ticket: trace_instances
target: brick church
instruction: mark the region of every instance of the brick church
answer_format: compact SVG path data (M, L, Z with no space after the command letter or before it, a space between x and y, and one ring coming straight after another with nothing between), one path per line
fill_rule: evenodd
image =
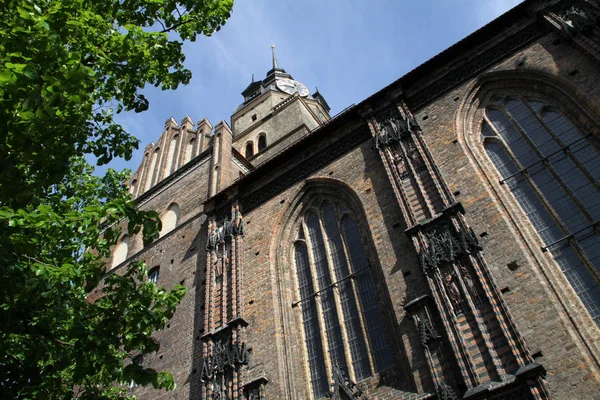
M144 248L141 237L121 237L108 264L117 274L129 260L145 259L150 279L167 288L180 283L189 290L166 329L156 334L161 351L136 361L153 368L172 371L179 387L170 393L137 386L131 391L141 399L495 399L600 399L600 3L592 0L528 0L359 103L332 117L323 94L311 92L274 60L264 79L251 82L242 92L243 99L228 123L169 119L160 138L146 147L142 164L127 183L140 208L160 211L163 226L158 240Z

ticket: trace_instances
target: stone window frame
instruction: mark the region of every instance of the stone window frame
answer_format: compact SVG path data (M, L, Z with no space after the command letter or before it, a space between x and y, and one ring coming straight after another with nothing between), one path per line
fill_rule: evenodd
M298 239L296 234L300 225L310 209L318 208L324 203L337 203L343 205L356 222L363 250L368 263L376 300L380 310L384 310L391 306L382 293L378 283L384 279L372 238L366 224L366 217L359 198L354 192L343 183L330 179L317 178L309 181L300 191L288 212L287 219L288 223L283 223L283 237L280 242L282 251L278 255L279 263L284 263L289 266L282 277L282 285L288 282L292 295L291 316L293 320L293 325L287 328L296 332L299 348L295 349L299 354L301 372L304 377L307 398L314 398L310 375L301 306L296 303L301 299L297 272L294 257L294 243ZM368 334L364 335L366 344L370 369L370 374L362 380L368 381L378 376L382 372L394 367L397 361L394 351L396 344L393 338L393 325L389 320L390 316L382 312L382 327L388 350L391 356L389 363L380 369L376 366L375 353ZM344 335L344 353L348 362L349 369L348 374L351 380L358 381L351 366L352 358L346 342L347 335ZM325 346L323 351L325 358L325 379L330 383L333 366ZM322 343L326 342L325 330L321 328ZM339 326L344 327L344 319L340 318ZM320 316L319 327L323 328L323 320ZM336 302L337 311L341 311L339 302ZM363 320L361 304L359 311ZM357 303L362 302L357 298Z
M482 138L482 125L485 109L493 97L515 97L524 96L541 101L556 109L577 127L578 131L592 134L591 140L600 148L600 119L590 112L592 103L566 81L559 77L544 72L527 70L517 71L494 71L481 76L466 87L464 95L456 114L456 124L459 142L465 149L465 153L475 167L480 178L486 185L487 191L495 202L499 211L515 239L515 245L520 247L524 256L535 266L534 273L547 283L546 287L560 305L563 317L569 320L583 343L594 358L600 359L600 345L596 340L598 333L598 328L554 259L549 253L542 250L544 244L534 227L530 223L522 224L528 218L510 190L499 183L501 177L486 153Z

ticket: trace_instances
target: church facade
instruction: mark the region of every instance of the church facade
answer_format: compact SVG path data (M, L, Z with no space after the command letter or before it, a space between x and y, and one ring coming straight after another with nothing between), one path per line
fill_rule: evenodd
M360 103L331 118L325 97L312 93L274 61L265 79L252 82L242 93L243 101L228 123L169 119L159 140L146 146L143 162L128 183L140 208L160 211L163 226L159 239L144 248L141 237L121 237L108 264L116 274L131 260L145 259L151 279L161 286L183 285L189 290L166 329L156 334L161 350L137 362L173 373L179 387L171 393L140 387L131 389L140 399L220 399L600 399L600 4L593 0L526 1Z

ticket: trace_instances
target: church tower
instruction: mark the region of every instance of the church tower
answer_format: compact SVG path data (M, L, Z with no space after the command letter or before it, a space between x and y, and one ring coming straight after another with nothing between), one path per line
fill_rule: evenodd
M254 79L242 93L244 99L230 119L233 133L233 147L255 166L263 162L330 119L329 112L330 108L322 95L317 90L312 95L305 85L296 80L282 68L279 67L275 54L275 48L273 44L272 49L272 67L267 73L265 79L256 81Z

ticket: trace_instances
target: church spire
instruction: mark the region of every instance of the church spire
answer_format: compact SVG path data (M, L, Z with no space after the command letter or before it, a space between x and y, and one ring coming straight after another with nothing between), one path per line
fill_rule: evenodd
M278 69L280 69L279 68L275 53L275 45L273 44L271 45L272 53L272 66L273 70Z

